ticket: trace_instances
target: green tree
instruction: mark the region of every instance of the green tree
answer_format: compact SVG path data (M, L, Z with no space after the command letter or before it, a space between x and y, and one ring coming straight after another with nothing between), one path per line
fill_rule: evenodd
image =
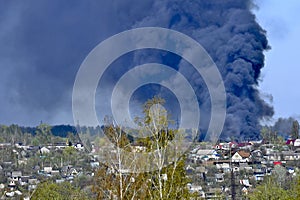
M273 171L272 176L267 176L262 184L258 185L248 196L250 200L293 200L300 199L300 181L299 177L295 177L293 178L288 176L284 167L280 166L275 166L274 170Z
M51 126L43 123L41 124L40 125L36 127L36 135L37 141L41 142L39 143L42 144L46 144L51 142L52 141L52 137Z
M82 200L87 199L87 198L86 194L81 191L80 189L73 186L68 182L65 182L57 184L49 181L45 181L47 182L40 183L37 188L32 194L32 200L42 200L40 199L47 200L54 200L52 199L59 200Z
M63 158L65 162L66 160L68 164L71 164L77 161L77 153L76 149L72 146L67 146L63 151Z
M293 139L298 139L299 137L299 124L297 120L293 121L291 133Z
M101 166L96 175L93 190L97 195L97 199L159 199L163 200L168 199L189 199L195 196L189 193L187 186L189 180L186 175L185 168L185 158L178 150L174 138L180 138L180 131L171 129L167 126L170 122L167 113L163 108L164 100L158 97L152 99L147 101L144 106L144 118L140 119L137 118L136 121L139 126L139 130L126 130L126 134L123 128L115 125L111 122L104 130L106 137L115 145L115 150L107 150L105 161L111 158L114 162L108 162ZM146 154L151 156L140 159L135 152L137 151L133 146L143 147L142 153ZM128 136L127 131L138 132L141 137L133 139ZM145 172L135 173L135 170L145 165ZM171 148L164 148L172 143ZM126 150L129 154L121 153ZM148 166L154 167L149 170ZM128 165L131 169L127 169Z
M290 192L290 199L288 200L300 199L300 178L298 174L298 178L297 176L291 185L293 187L291 188L289 194Z
M140 122L141 131L148 134L150 133L150 136L140 140L139 142L145 146L152 152L155 152L149 162L153 163L153 167L158 170L148 172L151 182L149 183L148 192L150 199L188 199L192 197L187 188L188 179L185 172L185 157L180 155L183 153L179 151L182 140L182 136L180 130L174 130L169 128L169 124L173 122L169 120L169 116L163 108L165 102L163 98L155 97L147 101L144 106L144 120Z
M289 194L288 192L272 182L273 181L268 180L267 183L260 185L253 190L255 191L249 194L251 195L248 196L250 200L290 200Z

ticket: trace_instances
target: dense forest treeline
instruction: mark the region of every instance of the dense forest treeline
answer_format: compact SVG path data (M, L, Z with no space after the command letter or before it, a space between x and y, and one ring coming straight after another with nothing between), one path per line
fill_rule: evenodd
M61 142L67 138L71 138L73 142L79 142L80 140L78 133L82 133L86 134L90 136L97 135L103 135L103 126L90 127L82 126L61 125L57 125L51 126L42 122L41 124L35 127L30 127L20 126L16 124L8 125L0 125L0 142L16 143L31 144L43 144L57 142ZM271 126L263 126L261 132L260 136L258 136L258 139L267 139L272 136L274 138L280 136L281 138L286 140L289 137L294 134L296 134L298 139L299 132L299 125L298 121L291 117L289 118L280 118ZM231 138L238 141L238 138ZM292 131L297 129L298 131Z
M21 126L14 124L8 126L4 125L0 125L0 142L19 143L36 145L34 144L43 144L57 142L63 142L64 138L72 139L73 142L79 142L80 140L79 135L78 137L78 132L85 133L90 134L88 135L102 134L102 130L100 126L94 127L88 127L84 126L80 127L76 127L69 125L56 125L52 126L42 123L38 126L34 127L27 127Z

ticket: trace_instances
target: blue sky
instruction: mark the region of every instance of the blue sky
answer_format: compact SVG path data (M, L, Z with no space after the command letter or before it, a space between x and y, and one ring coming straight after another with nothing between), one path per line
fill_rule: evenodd
M265 53L266 57L266 65L262 72L262 80L260 87L263 92L271 94L273 97L273 105L275 109L275 114L274 118L291 116L300 119L300 97L299 80L300 70L299 66L300 46L300 42L299 38L300 34L300 21L299 23L300 15L300 1L296 0L281 1L279 0L257 0L257 2L259 9L255 11L260 25L266 30L271 50Z

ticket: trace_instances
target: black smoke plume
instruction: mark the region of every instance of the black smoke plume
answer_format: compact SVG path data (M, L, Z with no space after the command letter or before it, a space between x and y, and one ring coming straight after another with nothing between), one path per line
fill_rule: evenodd
M259 121L263 118L272 116L274 112L272 107L265 102L261 97L257 88L262 67L264 66L264 51L270 48L266 37L266 33L257 22L255 16L251 10L254 5L252 1L248 0L231 0L221 1L217 0L179 1L159 1L154 4L152 13L135 26L159 26L174 29L183 32L197 40L209 53L217 65L223 77L227 93L227 116L225 125L221 138L226 139L234 138L241 140L258 138L260 129ZM207 105L205 98L202 98L202 105ZM202 89L203 85L197 86ZM202 94L204 97L208 94Z
M55 0L43 2L35 1L24 2L20 1L8 2L0 6L0 41L1 45L0 50L1 83L0 88L0 124L19 123L25 125L35 125L42 120L51 124L72 123L71 98L72 89L76 73L85 56L100 42L110 36L133 27L156 26L174 29L184 33L197 40L209 53L217 65L223 77L227 93L227 116L222 138L228 138L232 137L239 139L255 138L259 136L260 127L259 120L273 115L273 109L261 98L257 87L261 69L264 65L264 51L269 48L265 32L256 21L255 17L251 10L254 6L252 0L174 0L142 1L124 0L102 1L84 1L74 0L72 6L67 2ZM201 105L205 107L210 104L208 94L204 92L201 99ZM198 83L198 91L202 90L204 86L198 76L190 78ZM185 71L184 66L180 66L180 71Z

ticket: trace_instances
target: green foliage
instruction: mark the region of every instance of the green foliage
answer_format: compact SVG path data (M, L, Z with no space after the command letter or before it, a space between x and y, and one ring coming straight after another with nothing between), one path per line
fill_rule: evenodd
M147 179L145 174L135 174L133 173L124 175L120 177L117 173L112 172L111 169L104 165L101 165L97 172L95 177L93 186L92 191L96 193L98 200L107 199L146 199Z
M116 147L115 155L111 152L107 159L114 157L119 158L117 164L109 163L100 167L95 177L95 182L92 190L97 194L97 199L158 199L162 200L185 199L191 199L195 196L189 192L187 185L189 181L186 174L185 167L185 157L181 155L177 148L177 139L180 145L181 138L178 130L173 130L168 127L168 117L166 112L163 108L164 100L158 97L152 99L147 101L144 106L144 118L135 120L139 126L139 130L130 130L137 131L141 137L130 142L130 138L123 132L121 127L117 127L112 124L104 129L106 135ZM118 155L118 149L129 151L133 150L131 143L145 148L142 153L156 152L144 157L145 160L139 160L144 163L137 163L133 162L128 165L124 165L125 161L121 154ZM151 168L150 172L132 173L137 165L143 165L150 162ZM131 172L122 173L119 166L132 166ZM173 146L165 149L171 142ZM135 157L131 159L134 161Z
M259 185L256 189L255 187L255 192L254 192L249 195L249 199L252 200L287 200L291 199L289 197L288 191L285 190L281 188L275 184L270 181L262 185Z
M272 127L265 126L263 127L262 128L260 132L261 137L263 138L265 142L268 142L274 144L278 144L283 145L285 142L283 137L279 135L277 131L272 130Z
M63 160L67 161L69 165L70 164L75 164L77 160L78 153L74 147L73 146L69 146L65 148L64 147L63 154Z
M51 130L51 126L42 123L38 126L37 127L35 133L36 131L36 136L37 140L41 143L39 144L46 144L51 143L52 134Z
M299 137L299 124L297 120L293 121L293 123L291 133L293 139L298 139Z
M32 200L42 200L40 199L47 200L54 200L52 199L59 200L76 200L87 199L86 195L77 188L73 186L68 182L58 183L60 184L53 183L48 181L38 185L37 189L34 192L32 196Z
M251 200L293 200L300 199L300 179L299 177L295 177L292 179L288 179L288 177L283 172L282 167L280 168L281 167L274 169L274 174L271 176L266 178L263 183L257 186L247 197Z
M165 200L182 199L190 199L195 196L188 191L187 184L191 181L187 178L185 168L185 159L183 156L180 160L175 163L174 163L163 168L160 174L157 173L157 171L152 172L148 174L148 177L150 181L148 187L147 186L148 194L147 199L161 199ZM162 183L163 187L162 192L162 196L160 196L160 191L156 188L155 187L159 186L159 178L163 179Z

